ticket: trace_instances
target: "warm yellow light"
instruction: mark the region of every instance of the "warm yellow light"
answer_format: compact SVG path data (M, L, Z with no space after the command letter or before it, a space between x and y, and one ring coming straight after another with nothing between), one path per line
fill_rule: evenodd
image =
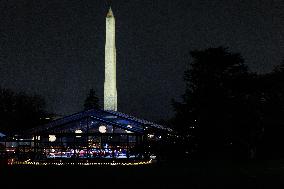
M102 133L106 133L106 128L107 130L106 126L103 125L99 127L99 132Z
M39 140L40 140L40 136L36 136L36 139ZM34 140L34 137L32 137L32 140Z
M151 164L152 163L152 159L151 159L148 161L133 162L123 163L116 162L108 163L88 163L90 162L82 163L76 163L78 164L72 163L65 163L47 162L39 162L23 161L24 162L18 161L14 161L14 159L11 159L9 165L17 165L15 164L21 165L19 164L25 165L23 164L30 165L60 165L58 166L67 165L104 165L108 166L109 165L113 166L118 165L122 165L127 166Z
M79 130L75 130L75 133L83 133L82 130L78 129Z
M79 130L75 130L75 133L79 134L83 133L82 130L78 129ZM78 135L76 137L80 138L82 136Z
M54 135L49 135L49 142L54 142L56 140L56 136Z

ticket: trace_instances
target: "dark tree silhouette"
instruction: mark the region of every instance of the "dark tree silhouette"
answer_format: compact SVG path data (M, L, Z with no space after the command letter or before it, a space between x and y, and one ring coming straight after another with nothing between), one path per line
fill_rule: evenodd
M248 153L252 147L253 136L250 135L259 128L259 113L258 108L259 93L255 93L256 89L256 74L249 73L240 54L234 53L230 53L227 48L220 47L216 48L211 48L204 50L197 50L190 53L193 59L190 65L190 69L185 71L186 90L182 102L173 101L173 105L176 113L173 123L176 129L182 136L190 138L191 144L194 143L200 153L204 157L210 157L222 155L232 155L232 153L223 154L226 152L231 152L235 148L241 149Z
M90 89L89 93L87 97L84 102L84 109L86 110L94 108L100 108L99 102L99 98L97 97L94 89Z
M284 60L282 63L274 68L273 72L260 76L260 81L262 88L262 128L264 135L263 147L262 151L265 158L270 157L280 157L280 156L284 157L284 152L278 149L283 148L284 141L283 137L284 127L284 71Z
M37 126L43 122L43 118L48 114L45 110L45 103L44 99L40 96L36 95L28 95L24 93L16 93L8 89L0 88L0 129L7 132L20 132L26 129L31 128Z

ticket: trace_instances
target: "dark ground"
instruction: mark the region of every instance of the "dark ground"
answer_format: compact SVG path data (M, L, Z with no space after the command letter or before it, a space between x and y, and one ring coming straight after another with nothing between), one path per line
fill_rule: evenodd
M52 188L65 187L95 188L98 186L105 188L113 187L118 188L188 188L192 189L199 188L248 188L252 189L259 188L284 188L284 160L244 162L236 162L225 160L203 160L201 161L171 161L166 163L138 166L118 166L102 167L96 166L66 167L62 166L46 167L17 167L17 166L6 168L2 166L0 173L0 183L9 183L11 187L22 186L47 186Z

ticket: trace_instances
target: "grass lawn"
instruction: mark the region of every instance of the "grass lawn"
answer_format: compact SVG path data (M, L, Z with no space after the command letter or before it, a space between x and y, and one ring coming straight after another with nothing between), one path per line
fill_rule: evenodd
M155 164L139 166L83 166L79 167L75 166L71 167L58 166L44 167L37 166L33 167L29 166L17 166L6 168L1 168L0 175L0 183L6 182L14 186L35 186L39 187L48 186L68 186L84 188L85 187L90 187L94 188L98 186L106 187L129 188L135 187L140 188L204 188L268 188L284 187L284 160L264 161L238 163L226 160L194 161L170 161L159 164Z

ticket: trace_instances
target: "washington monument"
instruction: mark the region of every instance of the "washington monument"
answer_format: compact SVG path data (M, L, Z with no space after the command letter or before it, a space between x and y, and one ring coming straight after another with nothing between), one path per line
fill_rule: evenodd
M106 31L105 52L105 70L104 91L104 110L112 110L117 111L117 98L116 77L116 57L115 36L115 19L112 11L111 8L110 8L107 14L106 19Z

